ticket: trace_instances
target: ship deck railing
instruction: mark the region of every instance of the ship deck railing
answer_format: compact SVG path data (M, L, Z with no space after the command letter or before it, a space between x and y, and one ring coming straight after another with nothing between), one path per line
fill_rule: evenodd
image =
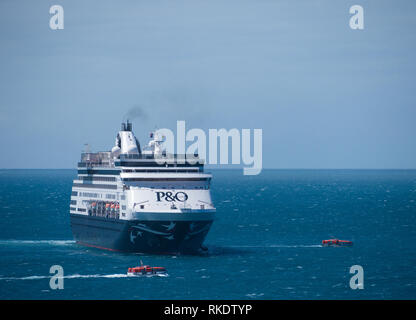
M131 159L138 160L144 159L143 160L151 159L149 160L162 159L174 159L172 160L181 159L190 159L194 160L199 159L199 155L197 154L168 154L164 153L159 156L155 156L154 154L120 154L120 160L127 160Z
M128 160L135 160L139 162L144 159L144 162L161 160L173 164L178 163L185 163L189 162L190 164L203 165L205 160L199 158L198 154L164 154L160 155L148 154L120 154L118 159L114 159L108 158L108 152L100 152L98 153L83 153L82 157L80 162L78 162L78 167L82 168L105 167L111 167L120 166L120 162L126 161L127 162L131 162ZM116 161L119 165L114 165Z
M78 167L85 168L102 167L106 167L110 168L114 167L114 162L79 162L78 165Z

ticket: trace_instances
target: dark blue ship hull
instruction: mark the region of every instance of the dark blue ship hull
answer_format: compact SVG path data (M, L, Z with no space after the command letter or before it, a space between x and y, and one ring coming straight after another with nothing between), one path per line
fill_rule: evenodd
M70 214L72 232L77 243L87 246L114 251L129 252L178 254L179 253L197 253L200 249L205 238L214 219L192 220L188 219L190 218L173 220L172 215L162 216L155 220L150 220L145 215L142 219L132 220L113 219L102 217L74 214ZM177 217L181 214L175 214Z

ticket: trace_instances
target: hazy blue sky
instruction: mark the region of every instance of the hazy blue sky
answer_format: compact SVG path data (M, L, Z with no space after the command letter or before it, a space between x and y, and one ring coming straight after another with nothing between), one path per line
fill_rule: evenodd
M275 0L103 1L37 1L1 0L0 5L0 145L1 149L0 168L75 168L84 143L89 142L94 150L110 150L124 114L135 105L141 105L148 117L133 121L134 130L142 144L147 142L148 131L156 126L175 128L177 120L186 120L188 128L263 128L263 165L268 168L416 168L416 84L415 80L416 14L416 1L337 1L331 0L279 1ZM55 4L63 5L65 14L65 30L52 31L49 27L49 7ZM365 30L351 30L349 26L349 7L357 3L364 7Z

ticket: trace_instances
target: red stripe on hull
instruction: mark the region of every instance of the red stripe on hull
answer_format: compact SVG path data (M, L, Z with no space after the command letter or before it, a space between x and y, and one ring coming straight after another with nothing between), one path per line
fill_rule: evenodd
M95 248L100 249L116 252L120 252L122 251L114 249L98 246L94 245L85 243L84 242L76 241L76 243L84 246L91 247Z

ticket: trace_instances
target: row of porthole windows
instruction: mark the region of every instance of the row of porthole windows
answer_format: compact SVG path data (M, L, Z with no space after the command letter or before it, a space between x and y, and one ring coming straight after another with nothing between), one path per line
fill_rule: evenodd
M89 197L87 196L96 197L101 197L101 195L96 193L80 192L80 196L84 196ZM76 191L72 191L71 195L74 196L78 196L78 192ZM111 195L107 194L107 198L109 196L113 197L110 199L115 199L116 195ZM123 195L121 195L121 200L125 200L125 196Z
M84 197L88 197L101 198L101 194L96 193L84 192L80 192L80 196Z
M81 192L80 191L79 196L83 197L96 198L102 198L103 196L102 194L96 193L85 192ZM115 194L106 194L105 197L107 199L111 199L115 200L117 197L117 195ZM72 192L72 196L76 196L79 194L76 192ZM125 200L125 196L121 196L121 200ZM76 205L76 200L71 200L71 204L73 204L72 201L75 201L74 205L75 203Z
M116 181L116 178L114 177L90 177L92 176L80 177L79 175L79 179L85 181L101 181L112 182Z

